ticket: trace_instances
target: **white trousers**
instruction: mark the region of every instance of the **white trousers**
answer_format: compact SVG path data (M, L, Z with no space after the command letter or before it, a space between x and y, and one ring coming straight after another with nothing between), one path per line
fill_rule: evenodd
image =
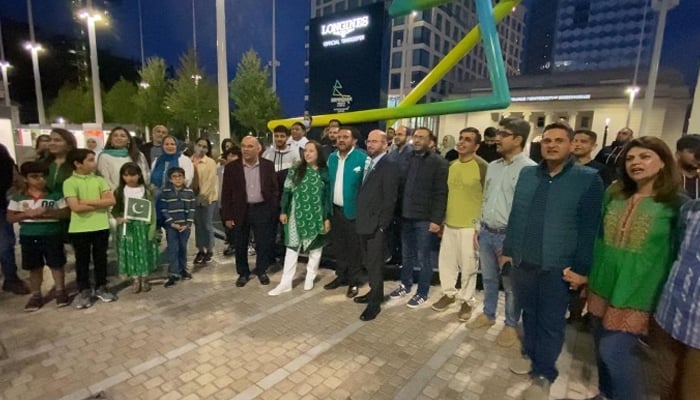
M445 225L439 255L439 276L443 294L452 297L456 297L457 300L464 301L470 300L474 294L476 287L476 254L473 243L474 236L475 232L475 228L452 228ZM456 283L458 275L461 271L461 289L456 289Z
M297 264L299 253L293 249L287 247L286 252L283 273L279 286L285 288L291 288L296 271ZM313 279L316 277L320 262L323 248L322 247L309 251L307 266L306 280L313 282Z

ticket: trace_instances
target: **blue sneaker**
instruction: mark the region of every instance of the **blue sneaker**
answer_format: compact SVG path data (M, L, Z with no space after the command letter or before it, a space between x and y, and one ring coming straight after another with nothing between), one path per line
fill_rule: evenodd
M421 305L426 302L427 298L420 295L416 294L408 301L407 306L410 308L417 308Z
M409 293L408 292L403 284L400 284L397 288L390 292L389 297L392 299L397 299L405 296Z

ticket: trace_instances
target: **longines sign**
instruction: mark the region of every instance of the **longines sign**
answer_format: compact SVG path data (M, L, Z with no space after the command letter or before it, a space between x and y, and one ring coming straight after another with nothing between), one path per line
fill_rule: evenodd
M347 36L358 30L369 27L369 23L370 19L368 15L364 15L357 17L344 20L336 21L321 25L321 36L337 36L341 39L332 39L323 41L323 47L331 47L349 43L354 43L364 41L366 37L362 34L351 36Z

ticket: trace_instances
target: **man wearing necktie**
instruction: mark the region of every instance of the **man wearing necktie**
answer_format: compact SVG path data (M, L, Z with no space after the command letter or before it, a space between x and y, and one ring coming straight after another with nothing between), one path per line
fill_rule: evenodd
M386 134L380 130L373 130L369 135L367 141L367 152L371 160L368 169L358 193L356 226L357 232L360 236L360 244L363 262L368 272L370 291L364 295L355 297L354 302L368 305L360 316L360 320L367 321L374 319L380 311L380 305L384 298L383 285L383 268L387 243L387 230L393 219L398 194L399 180L399 167L397 163L387 157L388 142Z

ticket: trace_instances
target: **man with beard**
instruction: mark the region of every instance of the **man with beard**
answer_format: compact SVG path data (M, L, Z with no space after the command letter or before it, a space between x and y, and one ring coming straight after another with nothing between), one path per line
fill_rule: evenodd
M676 147L677 147L676 156L682 175L683 186L688 196L692 199L697 199L700 195L700 180L698 176L698 170L700 166L699 160L696 155L700 149L700 135L696 134L690 134L680 138L677 142Z
M618 179L618 172L617 170L621 162L625 161L619 159L624 147L633 137L633 132L630 128L626 127L618 131L616 139L610 146L604 147L596 156L595 160L603 164L605 164L608 169L609 173L613 180Z
M498 159L502 156L497 152L496 135L497 129L493 127L489 127L484 130L484 139L477 151L476 154L487 162L489 163Z
M384 298L383 283L383 275L384 257L387 246L387 231L393 219L398 192L399 178L397 164L386 157L388 146L387 135L380 130L373 130L369 135L367 141L367 152L371 160L369 168L366 172L358 194L356 228L359 235L363 261L368 273L370 290L367 294L355 297L354 302L368 305L360 316L360 320L367 321L374 319L380 311L380 305Z
M332 290L348 284L346 295L349 299L357 296L362 265L358 256L361 252L359 238L356 230L357 202L357 195L367 169L371 160L362 150L355 148L360 135L355 127L340 127L337 137L337 150L331 154L328 160L328 171L330 180L331 200L333 204L333 212L331 220L331 237L333 245L333 251L336 256L336 278L323 287L327 290Z
M328 159L331 153L336 150L337 146L337 136L340 126L340 120L334 119L329 122L327 129L327 135L322 142L322 148L325 159Z
M408 162L413 153L413 147L410 141L412 135L412 131L409 127L402 125L397 128L394 137L394 142L395 148L387 156L399 164L401 175L404 176L408 166Z

